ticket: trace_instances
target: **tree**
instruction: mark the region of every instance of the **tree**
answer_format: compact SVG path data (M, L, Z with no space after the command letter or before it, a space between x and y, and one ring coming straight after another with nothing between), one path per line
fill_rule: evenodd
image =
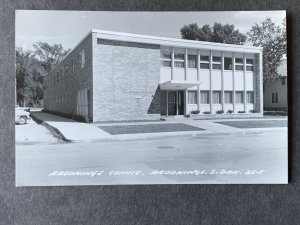
M253 26L251 28L247 33L248 37L248 41L251 42L254 46L258 46L263 47L263 77L265 83L269 79L277 78L280 74L278 72L278 68L281 63L283 58L286 53L286 43L287 45L286 36L286 31L285 18L282 27L274 23L270 18L266 18L261 24L257 24L257 23Z
M17 101L24 104L24 102L28 103L31 105L36 105L43 97L43 92L42 77L43 69L39 61L35 57L34 53L31 51L25 51L21 48L16 48L16 75Z
M61 44L57 44L51 45L45 42L37 42L37 43L33 45L34 49L35 49L34 53L36 58L41 62L41 66L43 67L45 72L49 72L66 56L70 51L70 49L66 50L65 50Z
M235 44L242 45L246 42L247 38L244 34L240 33L239 30L236 30L234 25L231 25L227 24L223 25L220 23L216 23L211 27L209 24L203 25L200 29L196 22L192 24L186 25L181 28L180 32L183 39L185 39L203 41L220 43Z
M24 104L24 102L30 105L38 105L43 99L43 93L44 89L43 84L43 76L50 71L67 55L70 50L64 50L61 44L48 45L50 44L42 42L38 42L33 45L35 51L25 51L21 48L16 48L16 75L17 101Z

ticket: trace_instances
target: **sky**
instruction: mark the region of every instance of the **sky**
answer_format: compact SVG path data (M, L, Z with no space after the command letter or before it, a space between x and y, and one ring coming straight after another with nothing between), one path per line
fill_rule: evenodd
M282 22L285 17L285 11L249 11L191 12L122 12L100 11L82 11L38 10L16 10L16 47L21 47L24 49L33 50L32 45L37 42L46 42L50 44L62 44L65 49L74 48L83 37L92 29L97 29L124 32L175 38L181 38L180 33L180 29L185 25L192 23L197 23L200 27L205 24L213 25L216 22L234 24L236 29L245 34L255 23L259 23L269 17L278 25L282 25Z

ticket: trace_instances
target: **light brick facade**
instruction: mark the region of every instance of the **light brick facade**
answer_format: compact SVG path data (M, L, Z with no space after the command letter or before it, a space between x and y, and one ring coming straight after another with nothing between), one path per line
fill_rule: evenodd
M232 110L233 113L246 112L253 110L262 115L263 104L262 73L262 52L260 48L193 41L104 31L93 30L75 47L73 51L44 78L45 88L44 96L45 100L45 110L72 117L80 116L90 122L146 120L157 120L163 115L167 116L174 115L189 115L194 109L204 113L208 110L210 114L214 114L218 111ZM224 92L232 92L233 103L225 103ZM200 95L203 91L208 93L208 102L203 103ZM237 92L243 93L240 102L236 103L235 96ZM253 102L247 102L247 92L253 93ZM225 61L231 58L231 68L224 68ZM201 68L205 63L208 68ZM166 48L170 52L165 54ZM192 97L190 92L195 92Z

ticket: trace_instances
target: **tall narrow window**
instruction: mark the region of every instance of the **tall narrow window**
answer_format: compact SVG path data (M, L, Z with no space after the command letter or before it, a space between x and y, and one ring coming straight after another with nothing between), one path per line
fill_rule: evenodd
M281 77L281 82L283 86L286 84L286 77Z
M161 50L161 59L160 57L161 63L161 67L171 67L171 54L170 50L166 49L167 50Z
M213 63L212 68L213 66L212 70L213 69L221 70L221 57L213 56Z
M242 71L243 71L243 66L244 66L243 62L243 58L235 58L235 70Z
M238 103L243 103L243 92L241 91L236 91L236 97L235 95L236 99L235 102Z
M247 103L254 103L254 95L253 91L247 91Z
M201 55L200 56L200 68L203 69L209 69L210 68L209 65L209 56Z
M196 55L188 55L188 68L196 68L196 67L197 63L196 65L197 57Z
M174 65L175 67L184 68L184 54L180 53L176 53L174 56Z
M209 104L209 91L201 91L200 94L201 98L200 101L201 99L201 104Z
M85 64L85 53L83 49L79 54L79 66L80 68L84 68Z
M213 91L213 104L221 104L221 92L219 91Z
M188 104L197 104L197 91L188 91Z
M272 93L272 103L278 103L278 93Z
M76 60L72 59L72 74L76 73L75 72L75 61Z
M253 71L253 59L248 59L247 57L246 62L246 71Z
M228 104L232 104L233 100L232 102L232 91L226 91L224 92L225 96L225 103Z
M232 58L225 57L224 60L224 70L232 70Z

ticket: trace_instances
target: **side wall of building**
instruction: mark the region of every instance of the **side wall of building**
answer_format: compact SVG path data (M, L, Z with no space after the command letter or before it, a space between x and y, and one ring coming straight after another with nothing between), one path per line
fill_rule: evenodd
M287 81L286 77L282 77L284 78L279 78L274 80L268 81L265 83L264 88L264 108L268 110L269 109L287 109L288 105L287 88ZM278 97L278 102L274 101L272 104L272 94L274 94L277 93ZM281 79L285 79L285 83L283 83Z
M93 47L94 51L93 66L93 119L94 122L101 121L117 121L140 120L160 119L160 100L158 83L160 78L160 47L156 45L141 44L125 42L104 40L97 37L97 34L93 34Z
M44 78L45 89L44 94L45 103L44 104L44 109L48 111L63 114L70 116L82 116L88 121L92 120L92 82L93 82L92 77L92 35L90 34L60 63Z

